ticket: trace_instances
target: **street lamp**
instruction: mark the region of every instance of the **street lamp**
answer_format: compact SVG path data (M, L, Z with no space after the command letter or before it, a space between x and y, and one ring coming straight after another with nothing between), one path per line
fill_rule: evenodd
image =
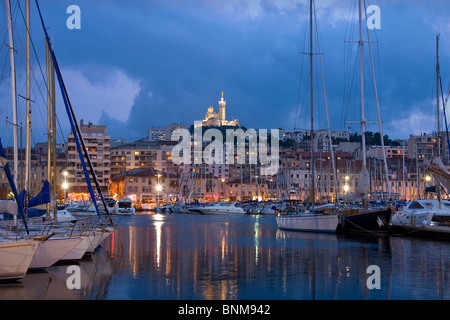
M224 185L225 179L223 178L221 179L222 185L222 190L223 200L225 203L225 183ZM219 195L219 200L220 198L220 193Z
M156 187L157 195L157 207L159 207L160 193L162 190L162 185L160 184L160 180L161 174L157 174L157 183Z
M63 171L64 181L62 185L62 186L64 190L64 203L66 203L66 196L68 187L67 178L68 173L67 171Z
M162 190L162 185L158 184L156 185L157 197L157 207L159 207L159 201L160 193Z

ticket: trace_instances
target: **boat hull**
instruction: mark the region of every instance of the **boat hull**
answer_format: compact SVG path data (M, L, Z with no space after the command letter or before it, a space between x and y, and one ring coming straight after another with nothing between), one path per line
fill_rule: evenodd
M245 214L245 212L242 208L232 205L212 205L214 206L204 207L198 207L192 210L193 211L203 214L208 215L213 215L234 214Z
M47 240L40 242L35 254L29 267L31 269L40 269L47 268L58 262L61 259L80 243L84 239L81 237L52 237Z
M135 209L133 208L117 208L115 212L116 215L134 215L135 213Z
M18 240L16 241L6 241L0 242L0 281L14 281L23 278L26 274L33 258L39 245L39 241L31 240Z
M364 233L368 232L385 233L388 231L393 210L394 209L389 207L387 208L378 209L372 210L367 210L359 212L347 214L342 214L340 218L338 231L347 232L360 232Z
M64 256L64 257L60 259L61 262L76 261L81 260L85 254L91 242L90 238L88 236L84 236L81 242Z
M276 217L278 228L286 230L290 230L312 232L323 232L332 233L336 232L337 227L339 222L339 217L335 214L330 215L310 214L306 214L302 215L280 215Z
M238 211L234 210L213 209L200 209L196 211L200 212L199 213L207 215L219 215L236 214L244 214L245 212Z
M89 245L87 250L86 251L87 254L92 254L101 243L105 240L114 232L115 228L111 227L108 227L104 228L98 229L92 232L92 237Z

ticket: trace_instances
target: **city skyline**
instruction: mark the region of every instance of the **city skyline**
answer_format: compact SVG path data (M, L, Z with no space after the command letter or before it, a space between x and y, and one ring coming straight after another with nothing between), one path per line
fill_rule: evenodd
M199 0L187 3L176 0L169 2L159 0L124 2L105 0L95 2L79 1L53 1L41 0L40 5L77 118L107 127L112 139L119 138L134 140L144 137L149 128L182 122L191 125L203 119L209 105L216 107L221 91L226 93L228 119L238 118L244 127L259 129L282 128L291 131L307 127L309 97L303 92L307 90L308 57L299 52L307 51L308 1L226 1L218 3ZM440 66L445 97L448 84L450 49L450 26L445 18L449 4L437 0L430 3L403 1L375 1L366 4L379 6L381 19L380 29L371 30L375 68L384 132L388 137L406 139L411 134L429 133L435 130L436 96L436 36L440 33ZM344 79L344 72L353 66L355 56L348 54L358 46L343 41L354 40L356 34L349 31L357 27L354 18L356 1L316 1L315 6L319 29L320 47L332 130L360 131L359 125L348 125L345 120L358 121L358 89ZM34 63L40 62L45 73L45 55L42 32L33 2L31 11L32 27L31 34L37 52ZM37 89L34 93L33 125L42 126L46 105ZM72 14L65 12L71 4L80 7L81 29L68 29L66 25ZM0 115L11 120L9 79L5 71L1 95L7 109ZM57 110L63 138L67 136L69 130L58 88L57 93ZM376 121L369 77L366 81L367 121ZM316 129L326 129L323 101L319 100L322 110L318 117ZM38 127L34 131L35 142L43 141L45 130ZM18 33L20 33L21 11L13 4ZM18 72L23 66L23 52L18 40ZM317 57L315 80L320 82ZM369 61L365 61L366 74L370 69ZM377 133L378 128L372 126L366 129ZM18 77L20 87L24 80L24 75ZM35 67L35 76L39 77L39 68ZM1 57L7 58L7 49ZM324 95L318 85L318 94Z

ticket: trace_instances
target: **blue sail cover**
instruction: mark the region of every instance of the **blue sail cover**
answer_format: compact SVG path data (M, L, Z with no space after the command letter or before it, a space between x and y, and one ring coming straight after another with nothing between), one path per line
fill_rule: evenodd
M50 194L50 185L48 181L44 181L44 184L39 194L33 198L29 200L28 206L25 205L25 201L27 193L23 189L18 196L18 200L22 208L27 208L26 213L27 218L40 217L46 214L47 210L45 209L31 209L43 204L51 203ZM7 219L12 219L12 216L6 214L5 217Z
M44 181L44 184L39 194L33 198L29 200L28 207L28 208L32 208L37 206L40 205L50 203L51 199L50 198L50 185L48 181Z
M23 207L20 202L18 193L10 171L9 164L6 160L6 155L0 138L0 163L1 167L3 167L7 177L9 183L17 203L18 207L18 215L23 219L24 225L28 235L29 235L29 231L25 217Z

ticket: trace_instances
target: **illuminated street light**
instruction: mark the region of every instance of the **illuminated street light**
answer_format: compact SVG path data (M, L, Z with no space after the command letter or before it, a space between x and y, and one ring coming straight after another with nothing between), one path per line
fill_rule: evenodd
M157 184L155 187L155 188L157 192L157 207L159 207L160 193L161 192L163 188L161 184L160 183L159 179L161 175L159 173L157 176L158 179Z
M68 173L67 171L63 171L64 181L62 185L62 187L64 190L64 203L66 203L66 196L69 185L68 186L67 179Z

